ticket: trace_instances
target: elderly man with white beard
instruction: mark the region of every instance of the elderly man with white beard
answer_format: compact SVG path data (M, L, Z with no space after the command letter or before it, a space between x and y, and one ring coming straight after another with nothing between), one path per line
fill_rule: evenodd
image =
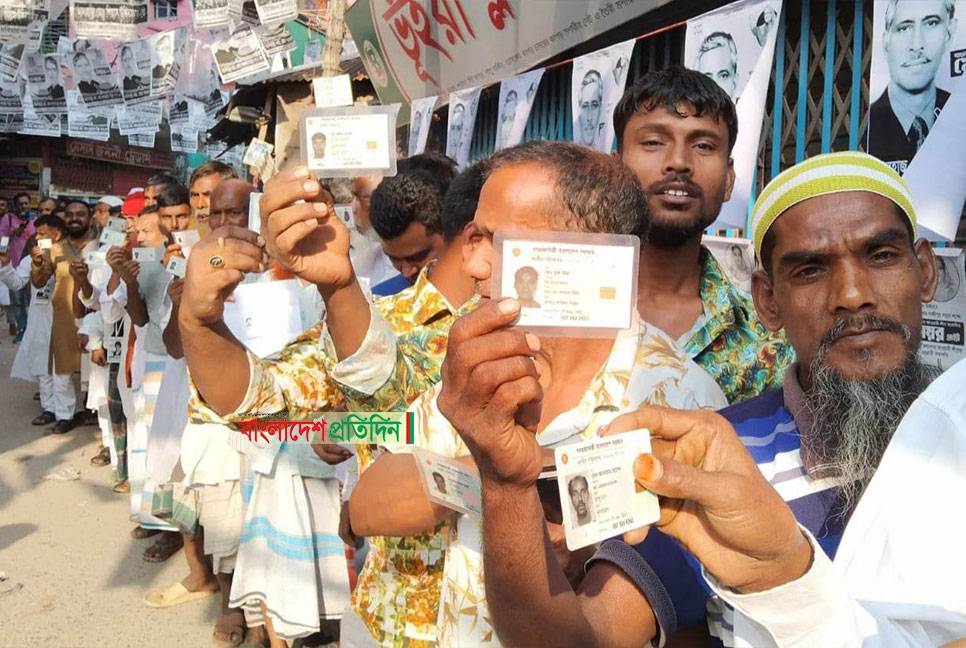
M585 577L574 592L549 546L535 483L542 468L533 433L518 422L512 407L504 420L487 406L487 394L507 386L478 374L500 374L501 363L525 361L489 337L512 334L512 328L489 333L474 341L490 350L484 371L467 363L452 336L443 370L471 376L463 391L477 400L443 390L440 399L480 468L483 488L483 537L486 596L496 633L506 646L640 646L657 637L690 645L714 636L716 645L851 646L937 645L950 640L966 627L961 580L940 578L935 570L898 570L890 556L926 542L939 547L944 540L914 532L925 523L915 506L905 506L905 546L882 543L895 537L895 517L881 496L871 505L862 493L880 482L879 465L907 410L929 384L932 373L918 361L923 302L931 301L936 285L935 256L928 242L915 239L916 219L907 185L889 166L862 152L818 155L778 175L762 192L753 211L753 237L762 267L754 276L753 293L760 320L771 330L784 329L799 359L787 372L783 388L721 411L722 416L644 407L613 422L603 435L645 427L653 433L653 453L639 456L634 466L637 483L660 496L661 519L642 540L640 532L605 541L587 565ZM906 465L932 463L935 473L949 473L933 455L966 456L948 441L930 445L905 447ZM962 520L951 501L945 514L935 513L926 524L961 539ZM904 477L923 471L889 471L890 492L917 488ZM877 598L880 575L908 586L897 596ZM893 522L888 528L875 525L889 513ZM836 557L846 529L842 558ZM862 562L861 575L849 577Z

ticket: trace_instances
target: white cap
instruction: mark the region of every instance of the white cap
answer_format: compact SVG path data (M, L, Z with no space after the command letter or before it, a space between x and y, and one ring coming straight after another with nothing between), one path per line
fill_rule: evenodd
M117 208L121 207L123 203L122 199L116 196L108 195L103 197L97 202L106 204L112 208Z

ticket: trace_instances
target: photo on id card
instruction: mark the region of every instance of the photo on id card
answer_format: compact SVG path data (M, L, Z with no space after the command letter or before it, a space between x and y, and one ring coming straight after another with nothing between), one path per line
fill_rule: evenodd
M482 516L482 489L479 475L475 468L467 466L456 460L419 448L414 448L413 452L427 496L433 502L462 513Z
M637 298L637 283L640 243L637 236L518 230L499 230L494 235L494 258L492 285L493 299L512 297L520 302L522 310L515 326L541 335L561 337L615 337L618 332L631 327Z
M588 441L554 449L557 479L567 546L572 551L654 523L659 519L659 504L656 496L637 484L633 474L633 464L638 455L651 452L650 433L646 428L606 437L595 438Z
M377 173L387 176L394 176L396 171L395 127L399 104L382 106L365 106L359 105L322 108L303 112L300 123L300 145L302 162L311 170L321 176L346 177Z

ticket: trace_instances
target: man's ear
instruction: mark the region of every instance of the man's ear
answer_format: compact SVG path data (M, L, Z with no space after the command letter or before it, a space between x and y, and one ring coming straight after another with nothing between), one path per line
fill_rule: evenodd
M726 185L725 190L724 198L723 202L727 202L731 197L735 181L735 177L734 162L733 158L729 157L727 165Z
M764 270L757 270L752 277L752 294L757 313L760 320L767 329L774 332L783 328L783 321L776 300L772 279Z
M920 295L922 303L928 303L932 301L938 284L938 271L937 264L939 263L934 250L930 242L924 239L919 239L914 245L914 249L921 271L922 278L920 286Z

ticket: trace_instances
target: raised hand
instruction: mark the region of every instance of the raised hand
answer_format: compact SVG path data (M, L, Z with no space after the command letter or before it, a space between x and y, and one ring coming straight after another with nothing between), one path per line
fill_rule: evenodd
M167 293L175 308L179 308L183 292L184 284L185 280L180 278L174 277L167 288Z
M183 323L187 317L190 322L206 326L221 321L225 302L247 273L263 271L267 258L259 242L257 234L248 229L231 226L224 226L215 230L194 246L188 261L180 303L180 315Z
M660 496L661 513L657 527L681 542L721 583L743 593L762 591L796 579L806 571L811 561L811 546L798 528L795 516L781 497L767 481L727 420L717 414L701 411L681 411L642 405L638 410L615 419L602 434L608 435L641 428L648 428L652 434L652 454L639 456L633 467L637 483Z
M355 279L349 257L349 233L338 217L320 200L321 186L305 167L300 166L282 172L272 177L266 185L260 202L262 234L269 254L281 268L318 286L324 296L350 284ZM300 199L306 202L296 204Z
M539 340L534 336L509 328L519 315L520 304L515 300L505 299L498 302L489 302L458 320L451 329L446 357L442 366L442 389L437 401L440 412L452 423L470 450L484 480L528 487L535 483L542 468L541 450L535 436L539 419L539 404L542 399L542 392L532 354L539 349Z
M91 351L91 362L99 366L103 367L107 365L106 356L106 350L102 347L100 347Z

